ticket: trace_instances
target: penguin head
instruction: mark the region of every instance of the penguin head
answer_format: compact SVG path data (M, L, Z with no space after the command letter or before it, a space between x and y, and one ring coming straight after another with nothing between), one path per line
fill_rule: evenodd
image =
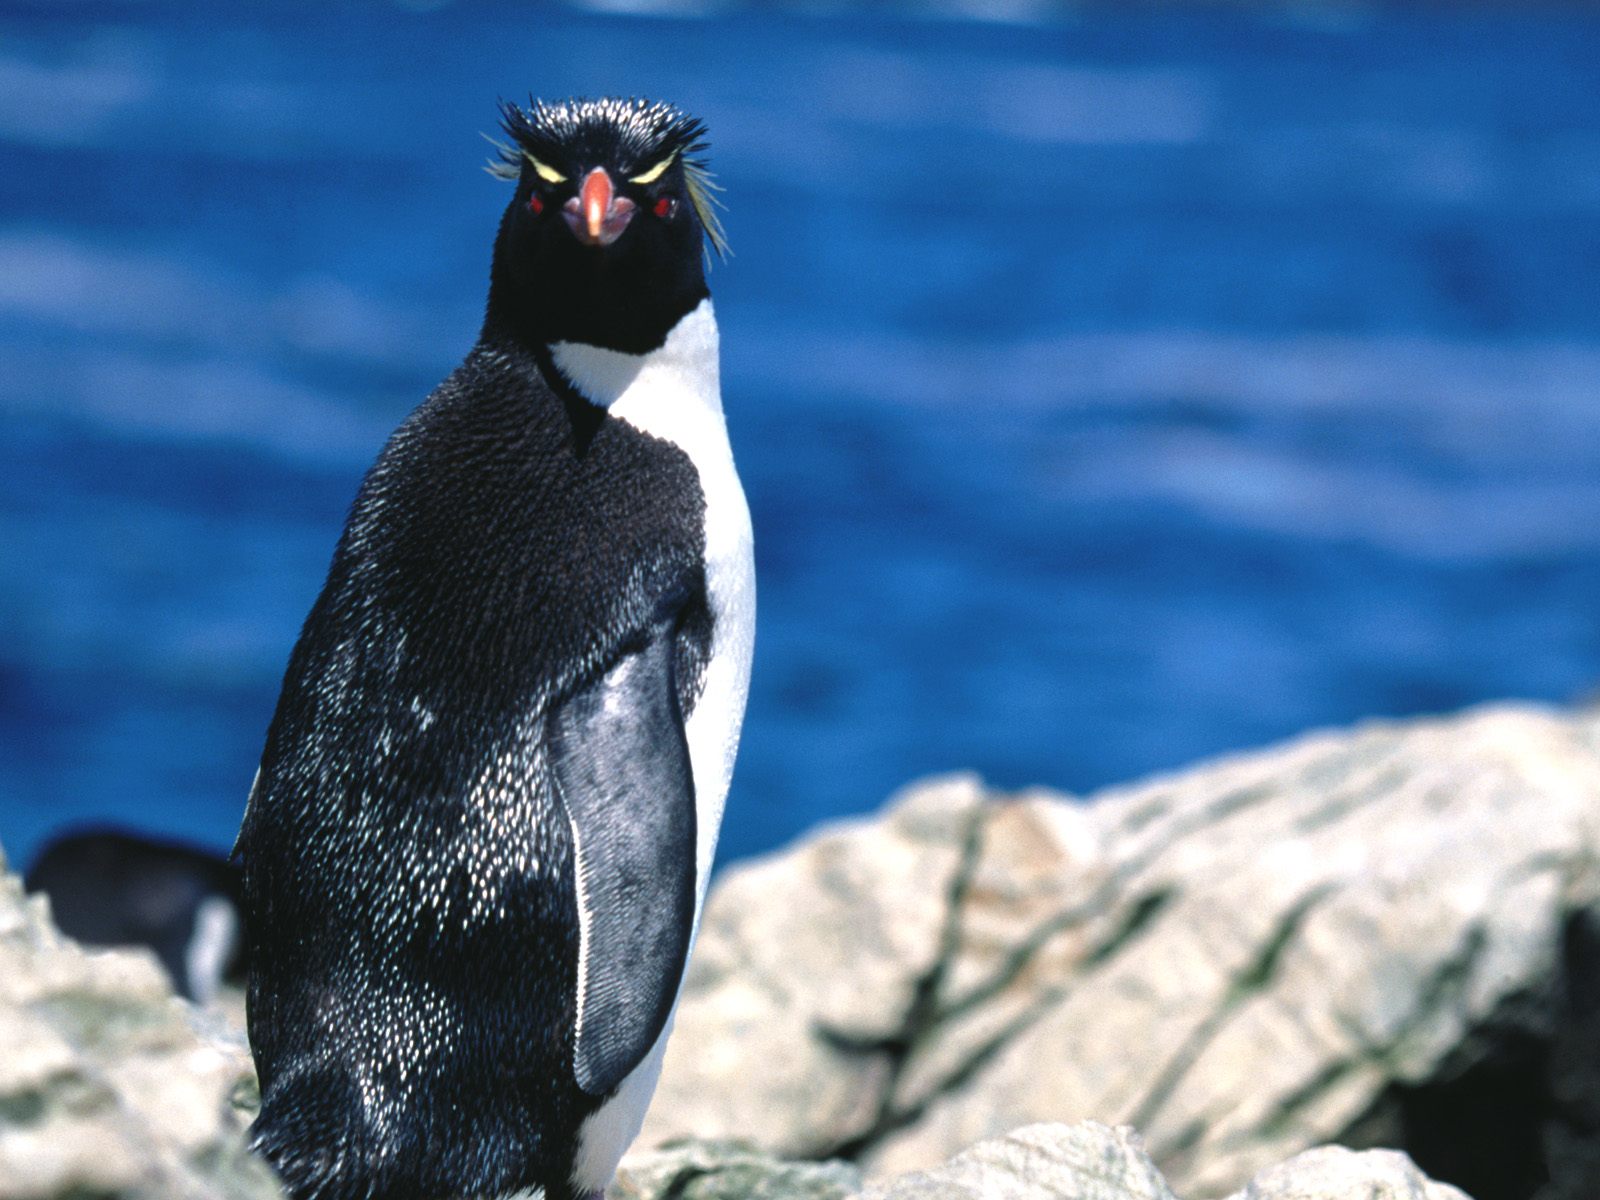
M512 140L490 165L490 172L517 185L496 239L489 322L499 332L536 343L580 342L639 355L660 346L673 326L708 295L704 271L711 252L726 253L726 243L715 211L714 186L702 156L706 146L704 124L670 105L634 99L531 101L526 109L502 102L502 127Z

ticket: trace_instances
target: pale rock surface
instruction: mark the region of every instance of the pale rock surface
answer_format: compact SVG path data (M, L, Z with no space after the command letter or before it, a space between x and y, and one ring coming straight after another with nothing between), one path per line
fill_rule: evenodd
M1176 1200L1135 1131L1085 1121L1074 1125L1038 1124L980 1142L938 1166L862 1185L859 1171L844 1163L792 1163L743 1145L694 1143L628 1158L609 1200ZM1322 1147L1262 1172L1231 1200L1468 1200L1459 1190L1429 1180L1402 1154L1386 1151L1353 1152L1337 1147Z
M1356 1152L1335 1145L1312 1149L1258 1174L1245 1189L1229 1200L1469 1200L1459 1189L1430 1180L1402 1153L1379 1150Z
M1038 1124L983 1141L930 1171L913 1172L868 1186L855 1200L1138 1200L1176 1200L1135 1133L1126 1127L1112 1129L1091 1121L1075 1125Z
M1493 1050L1493 1030L1511 1027L1561 1072L1545 1101L1568 1110L1548 1144L1573 1143L1575 1161L1595 1152L1594 1051L1600 1044L1600 718L1506 706L1436 721L1364 725L1101 794L1088 806L1042 792L999 798L964 776L908 789L881 818L832 826L783 855L733 870L712 896L651 1122L620 1176L612 1200L1166 1200L1234 1194L1233 1200L1461 1200L1395 1153L1308 1148L1364 1129L1371 1145L1407 1123L1389 1111L1417 1093L1469 1076ZM266 1167L243 1150L251 1078L242 1033L173 997L152 957L82 950L52 929L46 906L0 870L0 1200L282 1198ZM652 1141L685 1133L745 1139L763 1147L691 1144L651 1152ZM1499 1142L1445 1125L1446 1138L1499 1155ZM1571 1182L1539 1192L1540 1200L1597 1194Z
M1400 1086L1471 1068L1482 1028L1516 1008L1534 1033L1547 1033L1566 927L1600 896L1600 733L1595 717L1508 705L1439 720L1368 724L1213 763L1076 802L1044 793L992 797L971 777L940 780L903 792L881 817L831 826L778 856L730 870L711 898L642 1146L684 1136L745 1137L785 1155L855 1158L880 1176L928 1169L979 1140L1039 1121L1099 1120L1134 1125L1177 1191L1190 1199L1228 1194L1269 1164L1344 1135Z
M820 1163L784 1161L746 1144L690 1142L651 1152L630 1154L625 1160L612 1187L606 1191L607 1200L845 1200L858 1192L863 1182L860 1170L840 1160Z
M1134 1130L1081 1122L1076 1125L1033 1125L977 1143L939 1166L862 1184L860 1172L846 1163L786 1163L761 1150L726 1142L695 1142L628 1156L609 1200L1176 1200ZM1326 1145L1261 1172L1234 1200L1468 1200L1462 1192L1429 1179L1405 1155L1382 1149L1360 1153Z
M253 1076L242 1040L217 1029L203 1033L204 1020L173 994L153 955L128 951L87 952L54 929L45 899L26 897L0 857L0 1200L42 1200L113 1196L130 1200L268 1200L282 1195L268 1168L244 1149L245 1116L232 1103L236 1090L248 1091Z

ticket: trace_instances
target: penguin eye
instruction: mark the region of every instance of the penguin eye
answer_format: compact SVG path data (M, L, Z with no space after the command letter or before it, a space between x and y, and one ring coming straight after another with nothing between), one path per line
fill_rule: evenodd
M653 207L654 215L663 219L671 217L675 213L677 204L676 200L669 196L663 196L658 199Z
M527 206L530 211L536 216L542 213L544 206L542 199L535 193L530 196Z
M537 176L547 184L559 184L565 182L567 177L548 165L528 155L528 160L532 166Z

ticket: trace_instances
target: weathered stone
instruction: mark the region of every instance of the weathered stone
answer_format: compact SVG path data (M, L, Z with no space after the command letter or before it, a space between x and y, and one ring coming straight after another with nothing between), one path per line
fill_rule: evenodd
M748 1140L786 1153L824 1157L847 1132L870 1127L891 1079L885 1056L860 1050L897 1034L903 1013L913 1004L916 980L906 965L933 960L942 931L947 899L982 792L974 779L955 779L919 790L890 811L883 838L862 838L858 823L824 829L806 843L800 868L788 857L760 862L729 872L705 915L668 1055L672 1060L683 1046L695 1061L654 1103L647 1145L698 1132Z
M202 1034L191 1008L173 995L163 972L149 953L125 951L88 952L61 936L49 922L47 901L23 896L19 880L0 871L0 1200L50 1200L55 1197L117 1196L133 1200L265 1200L282 1195L269 1169L244 1149L244 1116L229 1102L233 1092L250 1074L249 1058L238 1038Z
M744 1143L688 1143L627 1157L612 1188L607 1191L608 1200L844 1200L858 1191L863 1181L858 1167L837 1161L823 1163L784 1161Z
M666 1134L710 1133L767 1147L692 1144L628 1158L614 1200L1025 1200L1034 1196L1171 1200L1162 1171L1184 1196L1457 1198L1422 1172L1464 1183L1479 1200L1590 1196L1600 1179L1600 718L1503 707L1442 721L1386 724L1317 736L1075 803L1043 793L996 798L965 777L908 790L879 819L831 826L790 853L732 871L712 898L643 1149ZM242 1148L252 1078L243 1039L224 1008L201 1012L173 998L153 958L133 952L87 953L52 930L45 905L0 877L0 1200L102 1197L251 1200L281 1195L267 1169ZM1400 1155L1304 1149L1331 1140L1409 1147L1422 1170ZM1143 1136L1088 1120L1123 1120Z
M1175 1200L1164 1179L1145 1153L1138 1135L1126 1127L1112 1129L1090 1121L1074 1125L1038 1124L981 1142L930 1171L913 1172L867 1187L856 1200L1167 1200Z
M1247 1187L1229 1200L1469 1200L1459 1189L1429 1179L1403 1154L1392 1151L1355 1152L1342 1147L1328 1146L1312 1149L1258 1174Z
M612 1200L1175 1200L1172 1192L1133 1130L1085 1122L1073 1125L1039 1124L981 1142L935 1167L861 1185L859 1171L844 1163L793 1163L738 1144L694 1143L628 1158L610 1195ZM1460 1191L1427 1179L1402 1153L1376 1151L1360 1153L1324 1146L1262 1172L1231 1200L1468 1200Z
M1041 1120L1105 1120L1133 1124L1183 1195L1222 1196L1271 1163L1354 1130L1400 1088L1458 1075L1499 1049L1490 1032L1514 1010L1531 1037L1555 1037L1565 932L1600 896L1600 741L1594 717L1502 706L1444 720L1369 724L1100 794L1083 805L1048 796L992 797L966 777L907 791L881 818L835 826L782 855L731 871L713 894L646 1137L747 1136L786 1155L851 1156L879 1174L928 1168L980 1139ZM1404 1121L1389 1121L1381 1136L1402 1136Z

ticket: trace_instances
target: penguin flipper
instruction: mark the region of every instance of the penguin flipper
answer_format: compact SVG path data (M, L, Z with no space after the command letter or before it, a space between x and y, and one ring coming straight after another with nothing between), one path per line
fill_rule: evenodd
M693 926L696 889L696 830L694 786L675 677L676 640L670 627L660 627L592 684L565 701L552 715L551 758L557 792L566 810L573 834L580 935L575 1062L578 1085L591 1096L608 1094L649 1053L670 1016L684 970Z

